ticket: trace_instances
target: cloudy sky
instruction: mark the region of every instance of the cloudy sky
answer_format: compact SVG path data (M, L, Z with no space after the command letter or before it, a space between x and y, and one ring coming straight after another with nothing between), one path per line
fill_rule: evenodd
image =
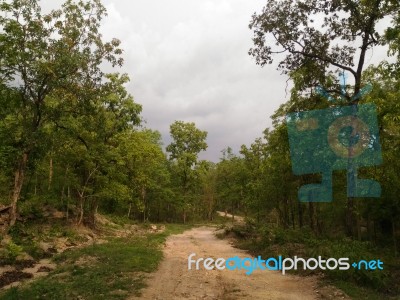
M122 40L122 46L124 50L125 65L122 71L130 74L131 82L128 88L137 102L143 105L143 116L149 128L158 130L162 133L164 143L169 144L169 125L176 120L195 122L197 127L208 132L208 149L201 158L217 161L223 148L231 145L236 153L242 144L249 144L256 138L262 135L262 131L271 125L270 116L285 99L286 78L280 75L275 67L262 68L256 65L254 61L247 53L252 44L252 34L248 26L252 14L262 8L266 0L211 0L207 1L189 0L120 0L116 1L104 0L109 15L104 24L103 30L105 38L117 37Z
M279 106L287 100L286 87L286 77L276 70L276 64L261 68L247 53L252 44L252 33L247 26L253 13L261 10L266 1L262 0L102 0L108 11L108 16L104 21L102 31L106 39L120 38L124 52L125 65L120 72L129 73L131 80L128 89L138 103L143 105L143 117L147 122L146 126L161 132L165 146L170 143L169 132L169 125L176 120L195 122L197 127L208 132L208 149L200 158L217 161L221 155L221 150L230 145L237 154L242 144L249 145L256 138L261 136L264 129L271 126L270 117ZM56 0L51 2L41 1L45 8L56 8L63 0Z

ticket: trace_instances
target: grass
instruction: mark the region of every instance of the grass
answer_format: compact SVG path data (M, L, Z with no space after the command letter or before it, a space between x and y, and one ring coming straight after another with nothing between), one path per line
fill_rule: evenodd
M353 283L347 281L341 280L337 280L331 283L335 284L334 285L343 291L354 300L380 300L387 296L385 296L375 290L366 287L362 287L358 286ZM389 298L389 295L387 299L397 299L395 298Z
M38 246L38 241L46 241L61 237L68 238L69 241L74 242L78 242L82 239L72 228L67 225L65 221L61 220L54 220L50 223L45 223L41 221L37 222L18 223L11 229L9 233L14 243L22 247L23 251L29 254L35 259L41 259L47 257L45 252Z
M143 236L135 236L127 238L110 238L107 243L97 244L77 250L67 251L54 257L54 260L58 263L58 267L47 276L20 288L13 288L0 295L0 299L8 300L43 299L55 299L59 300L66 299L125 299L129 295L140 295L140 291L145 285L146 273L155 271L162 258L162 250L161 246L165 241L166 237L171 234L177 234L191 227L180 225L166 225L166 230L161 233L149 233Z
M326 258L331 257L335 258L344 257L348 257L351 262L363 259L369 260L374 259L379 259L384 262L384 271L355 270L352 268L346 271L325 271L323 272L327 281L341 289L354 299L400 299L400 285L398 279L400 275L400 260L394 257L390 249L375 245L369 242L361 242L345 238L330 239L326 237L317 237L308 230L297 230L276 228L268 226L254 227L248 224L244 225L237 225L227 230L235 235L237 239L237 247L247 250L255 256L260 255L264 257L274 257L281 255L284 257L291 257L296 256L305 258L322 256ZM309 271L298 270L290 272L302 275L321 274L321 270Z

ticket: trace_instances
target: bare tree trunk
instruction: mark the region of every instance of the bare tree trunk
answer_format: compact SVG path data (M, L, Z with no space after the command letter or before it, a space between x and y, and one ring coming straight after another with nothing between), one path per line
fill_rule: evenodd
M187 190L186 183L187 185L186 180L184 184L183 197L183 223L186 224L187 213L186 208L187 199L186 198Z
M303 226L303 209L300 201L298 201L298 211L299 223L299 227L302 228Z
M79 192L79 218L77 224L80 225L82 224L84 213L84 199L83 194L82 196Z
M68 222L69 218L69 208L70 192L70 186L68 186L67 189L67 197L66 212L66 219Z
M61 205L65 204L64 203L65 193L65 185L63 185L61 192Z
M392 232L394 248L394 256L397 257L398 252L397 248L397 244L396 231L395 220L392 214Z
M290 200L289 203L290 209L292 221L292 228L294 229L296 228L295 221L295 212L294 205L290 203L292 202Z
M144 207L143 210L143 222L146 222L146 211L147 207L146 202L146 191L144 186L142 186L141 190L141 194L143 206Z
M129 204L128 215L127 216L129 220L131 212L132 207L132 203L130 202Z
M94 229L96 226L96 216L98 208L98 202L97 197L92 197L90 203L90 226Z
M368 241L371 241L372 240L371 236L371 232L370 227L371 227L370 224L370 217L368 213L367 218L367 227Z
M284 227L285 229L289 227L290 226L289 223L289 214L288 201L286 197L287 196L283 196L285 197L283 201L283 215L285 227Z
M211 221L212 219L212 215L213 207L214 199L213 195L208 196L210 197L209 200L208 215L208 220Z
M360 242L362 240L361 229L361 220L359 215L358 214L356 218L357 232L357 237Z
M35 175L35 181L34 192L34 196L38 195L37 194L37 185L38 181L37 176L37 172Z
M322 234L323 230L321 221L319 217L320 215L320 206L318 202L316 203L315 204L315 221L317 230L317 234L320 235Z
M311 228L314 233L316 229L315 226L315 219L314 206L313 202L309 202L309 220L310 228Z
M15 224L17 216L17 204L20 198L20 196L22 188L24 181L28 158L29 156L29 152L24 152L19 163L18 169L15 171L14 180L14 185L11 202L10 220L9 225L11 227Z
M64 182L62 187L61 196L61 203L63 206L63 202L65 197L65 184L67 181L67 177L68 167L67 165L64 178Z
M89 183L89 182L91 178L97 170L98 167L96 165L96 168L92 170L87 178L85 183L82 188L82 192L81 193L78 189L79 201L79 216L78 223L76 224L80 225L82 224L84 213L84 209L85 193L85 189Z
M352 197L348 197L347 202L346 220L346 224L347 234L349 237L353 237L353 228L354 210L354 200Z
M51 156L49 164L49 171L48 186L48 190L52 189L51 188L52 181L53 177L53 160Z

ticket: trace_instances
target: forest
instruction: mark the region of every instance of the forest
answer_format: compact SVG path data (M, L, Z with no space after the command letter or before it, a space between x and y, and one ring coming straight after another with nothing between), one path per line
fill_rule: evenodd
M0 198L0 228L3 234L18 232L20 226L40 222L51 222L48 215L57 212L64 223L96 228L96 214L114 216L147 223L190 223L214 221L217 210L244 217L247 225L232 230L245 239L242 246L259 253L276 243L289 247L278 250L293 254L289 244L295 242L307 244L316 251L337 255L347 251L357 256L381 254L389 258L393 274L349 274L355 281L391 292L388 285L399 271L400 207L400 101L400 5L397 0L337 1L269 1L260 13L253 15L249 26L253 34L253 47L248 51L256 64L267 69L274 60L279 62L278 71L290 81L289 99L272 115L273 127L265 129L251 145L243 145L237 154L227 144L218 163L199 159L199 154L207 149L207 132L198 128L194 122L175 121L170 127L171 144L163 145L161 133L145 126L141 116L142 107L125 88L130 75L118 73L118 67L123 65L123 51L117 38L106 42L99 31L101 22L106 16L105 6L98 0L77 2L68 0L58 9L44 14L38 1L1 1L0 6ZM302 185L322 182L321 174L293 174L286 115L292 113L330 108L338 104L317 91L320 86L343 105L358 105L373 103L376 107L382 158L381 165L361 167L358 176L379 182L382 190L380 198L348 197L346 170L333 171L333 200L329 202L299 202L298 191ZM367 66L366 57L378 47L387 47L387 59ZM366 85L373 87L369 92L355 98Z

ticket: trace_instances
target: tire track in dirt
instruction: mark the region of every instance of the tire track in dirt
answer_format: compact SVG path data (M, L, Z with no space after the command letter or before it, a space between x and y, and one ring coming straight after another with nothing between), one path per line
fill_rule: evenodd
M164 250L164 258L156 272L150 275L147 282L148 287L144 289L141 298L134 297L129 299L155 299L159 300L182 299L268 299L303 300L320 298L316 287L318 282L315 278L290 275L283 276L279 271L256 270L249 276L244 274L244 270L231 271L227 270L188 270L188 256L192 253L196 253L195 259L210 257L215 259L219 257L226 258L237 256L242 258L250 256L246 252L231 246L228 241L216 238L214 234L216 228L208 227L199 227L187 231L182 234L170 236L166 242Z

